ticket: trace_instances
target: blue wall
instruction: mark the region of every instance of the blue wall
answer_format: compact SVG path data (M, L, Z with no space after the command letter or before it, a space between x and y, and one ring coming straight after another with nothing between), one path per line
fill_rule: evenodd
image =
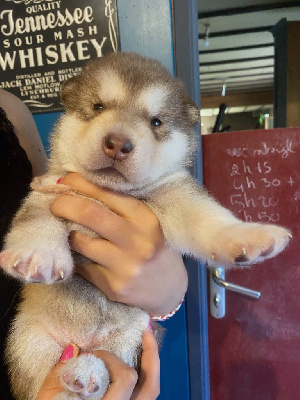
M49 155L49 138L54 126L62 112L52 112L54 113L50 113L34 114L33 116L43 143L44 147Z

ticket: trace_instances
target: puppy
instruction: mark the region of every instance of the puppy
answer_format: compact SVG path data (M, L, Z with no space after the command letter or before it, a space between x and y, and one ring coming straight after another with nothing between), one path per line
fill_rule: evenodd
M57 179L71 172L78 172L96 185L136 196L148 204L158 217L167 243L174 248L215 265L221 264L228 267L249 265L274 256L283 250L289 241L290 233L282 227L242 222L221 206L194 181L187 169L192 162L196 146L195 128L200 118L199 108L186 96L182 83L176 79L157 61L128 53L115 53L89 63L80 75L72 78L63 86L61 96L66 110L54 130L48 173L28 196L15 218L6 239L4 251L0 254L0 264L7 273L26 282L23 292L23 299L9 337L7 353L13 392L17 400L31 400L35 398L45 377L57 362L64 348L70 343L76 343L85 353L100 348L114 353L131 366L136 367L141 345L142 332L148 327L149 316L142 310L113 302L92 285L72 274L74 263L68 243L70 224L53 216L49 208L57 194L51 191ZM103 362L90 354L66 362L60 376L64 392L56 396L54 400L67 400L83 398L100 399L106 391L109 383L108 373Z

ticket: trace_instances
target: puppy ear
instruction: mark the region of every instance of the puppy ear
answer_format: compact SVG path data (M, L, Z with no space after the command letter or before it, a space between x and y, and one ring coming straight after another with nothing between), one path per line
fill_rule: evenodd
M201 118L200 115L200 110L197 106L192 100L188 99L187 105L188 109L189 116L193 124L196 125L199 123L200 123Z
M77 76L74 76L66 81L62 86L60 93L60 95L62 102L66 108L67 109L74 109L78 101L78 100L77 96L80 91L79 90L79 80Z

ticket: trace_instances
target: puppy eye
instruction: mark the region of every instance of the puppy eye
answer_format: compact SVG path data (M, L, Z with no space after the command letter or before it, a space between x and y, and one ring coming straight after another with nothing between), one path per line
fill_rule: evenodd
M156 118L153 118L150 122L151 126L156 127L158 127L162 125L162 121L158 118L154 117Z
M103 104L99 103L95 103L93 107L95 111L99 111L103 109Z

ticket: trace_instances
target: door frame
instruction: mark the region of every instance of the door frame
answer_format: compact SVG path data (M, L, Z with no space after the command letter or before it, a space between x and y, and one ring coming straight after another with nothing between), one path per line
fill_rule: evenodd
M208 313L207 290L207 272L206 265L194 259L189 258L185 258L185 263L189 277L189 285L186 298L187 333L190 386L190 400L210 400L209 358L208 337ZM189 0L182 2L182 0L172 0L173 22L173 37L175 61L175 73L184 83L190 97L200 108L200 89L199 66L198 35L198 7L197 0ZM202 183L202 158L200 125L198 131L198 146L197 157L191 172L201 185Z

